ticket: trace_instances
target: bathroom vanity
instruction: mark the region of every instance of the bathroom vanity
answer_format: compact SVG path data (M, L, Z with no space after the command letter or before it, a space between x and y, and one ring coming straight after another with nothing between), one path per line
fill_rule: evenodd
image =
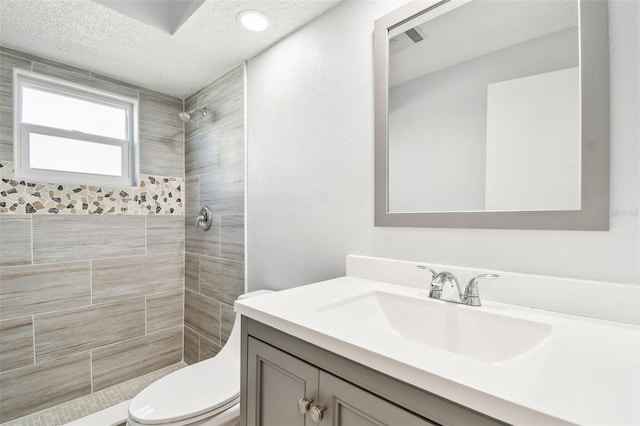
M637 324L609 321L491 301L499 286L487 284L482 307L459 305L428 298L428 277L414 263L348 256L347 276L237 302L235 308L242 316L241 425L306 425L316 423L326 425L375 424L405 425L576 424L638 424L640 420L640 329ZM633 286L577 282L584 289L583 297L590 305L600 291L615 289L620 298L637 310L638 289ZM500 273L504 284L522 290L537 279L553 284L553 278ZM464 279L467 275L464 268L446 267ZM631 312L626 322L638 321ZM444 265L429 265L440 271Z

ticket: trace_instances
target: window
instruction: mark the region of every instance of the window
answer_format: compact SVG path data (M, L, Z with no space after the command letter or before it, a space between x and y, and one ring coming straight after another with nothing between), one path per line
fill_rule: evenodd
M137 130L138 100L36 74L31 72L14 69L14 142L15 174L17 179L40 182L124 186L138 186L138 143Z

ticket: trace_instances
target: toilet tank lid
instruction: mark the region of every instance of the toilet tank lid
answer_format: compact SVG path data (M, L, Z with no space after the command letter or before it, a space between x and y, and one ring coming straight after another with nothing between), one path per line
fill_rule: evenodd
M132 399L129 408L129 417L142 424L159 424L183 420L226 407L230 404L239 399L240 385L240 366L239 359L222 356L218 356L180 369L160 379L149 386Z

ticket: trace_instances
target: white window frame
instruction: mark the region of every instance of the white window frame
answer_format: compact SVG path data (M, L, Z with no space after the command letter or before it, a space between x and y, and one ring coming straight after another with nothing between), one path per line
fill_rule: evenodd
M17 180L51 183L67 183L87 185L138 186L139 178L138 99L124 96L20 69L14 68L13 72L14 82L14 162L15 176ZM107 137L70 130L22 122L22 87L32 88L61 95L125 109L126 113L126 138L122 139ZM30 155L30 134L46 135L121 147L121 175L113 176L94 173L88 173L32 168L29 163Z

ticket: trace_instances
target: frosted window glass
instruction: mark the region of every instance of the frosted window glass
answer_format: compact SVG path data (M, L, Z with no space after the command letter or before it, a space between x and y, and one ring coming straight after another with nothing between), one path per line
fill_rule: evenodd
M29 158L31 168L38 169L86 173L114 176L120 176L122 172L122 147L104 144L47 135L31 133L29 141Z
M22 98L22 122L97 135L120 139L127 139L127 112L125 108L97 103L92 101L40 90L29 87L23 87Z

